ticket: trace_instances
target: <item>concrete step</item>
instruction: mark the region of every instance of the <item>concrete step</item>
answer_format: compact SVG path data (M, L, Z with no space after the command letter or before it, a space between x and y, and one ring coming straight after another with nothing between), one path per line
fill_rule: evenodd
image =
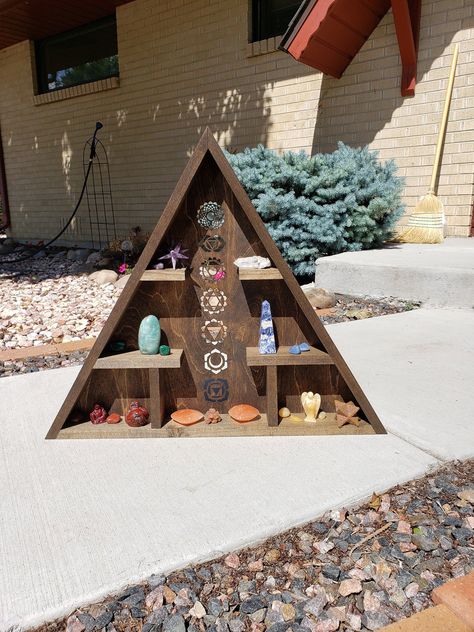
M454 615L450 609L443 605L438 605L427 609L408 618L399 621L381 629L380 632L472 632L472 628L468 626L462 621Z
M408 300L421 301L426 305L470 308L474 307L474 239L464 238L448 238L442 244L428 245L394 244L382 249L356 252L348 252L328 257L321 257L316 261L315 286L323 287L337 293L359 296L384 297L395 297Z

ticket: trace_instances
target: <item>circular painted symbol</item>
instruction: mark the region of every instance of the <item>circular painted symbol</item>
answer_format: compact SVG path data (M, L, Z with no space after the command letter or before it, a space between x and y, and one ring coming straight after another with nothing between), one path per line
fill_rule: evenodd
M207 235L200 240L199 245L202 250L206 252L220 252L225 246L225 240L221 236L217 235Z
M214 202L206 202L198 209L197 219L198 223L204 228L209 229L219 229L224 223L224 211L218 203Z
M213 378L205 381L204 384L204 394L206 401L216 403L225 402L229 397L229 385L227 380L218 378Z
M224 279L226 274L224 265L221 259L214 257L210 257L205 259L204 259L199 269L200 276L207 281L218 281Z
M217 374L227 369L228 367L228 358L227 354L217 349L213 349L213 350L205 354L204 359L205 369L215 374Z
M223 292L213 287L203 292L203 293L200 299L201 306L204 311L210 314L217 314L224 311L227 304L227 298Z
M221 343L225 338L227 334L227 326L220 320L213 319L206 322L201 328L202 336L207 343L214 345Z

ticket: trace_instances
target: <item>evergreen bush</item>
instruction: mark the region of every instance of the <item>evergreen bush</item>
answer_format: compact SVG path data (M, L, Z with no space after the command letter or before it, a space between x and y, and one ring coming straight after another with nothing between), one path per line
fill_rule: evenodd
M286 152L282 156L260 145L254 149L246 149L240 153L227 155L237 175L250 197L283 255L296 275L302 277L314 275L314 263L318 256L378 247L392 235L392 230L404 207L401 202L403 179L396 176L396 165L392 160L383 164L378 160L378 154L366 147L354 149L340 142L337 150L332 153L309 156L303 152Z

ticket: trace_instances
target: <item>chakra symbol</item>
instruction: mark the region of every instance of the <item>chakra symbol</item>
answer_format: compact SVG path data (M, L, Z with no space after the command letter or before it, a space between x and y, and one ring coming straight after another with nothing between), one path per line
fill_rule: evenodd
M228 358L227 354L217 349L213 349L213 350L205 354L204 358L204 362L206 370L210 371L215 374L217 374L227 369L228 365Z
M227 298L223 292L214 287L204 291L200 299L201 306L204 311L210 314L217 314L223 311L227 304Z
M221 259L214 257L204 259L199 269L200 274L202 278L209 281L222 280L225 276L225 267Z
M223 379L209 379L204 382L204 393L206 401L211 402L217 403L226 401L229 396L229 386L227 380Z
M225 338L227 334L227 326L220 320L213 319L206 322L201 328L202 336L207 343L215 345L222 342Z
M199 245L204 252L220 252L225 246L225 240L221 236L217 235L207 235L200 240Z
M218 203L214 202L206 202L198 209L197 219L198 223L204 228L209 229L219 229L224 223L224 211Z

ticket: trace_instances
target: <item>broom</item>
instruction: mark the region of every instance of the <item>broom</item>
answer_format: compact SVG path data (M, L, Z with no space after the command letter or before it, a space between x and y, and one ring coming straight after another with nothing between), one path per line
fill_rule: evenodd
M443 205L436 195L437 189L437 180L451 100L457 61L459 44L455 44L447 89L443 113L437 141L436 151L429 192L419 200L409 220L407 228L395 237L395 241L405 243L441 243L444 238L444 225L445 221Z

